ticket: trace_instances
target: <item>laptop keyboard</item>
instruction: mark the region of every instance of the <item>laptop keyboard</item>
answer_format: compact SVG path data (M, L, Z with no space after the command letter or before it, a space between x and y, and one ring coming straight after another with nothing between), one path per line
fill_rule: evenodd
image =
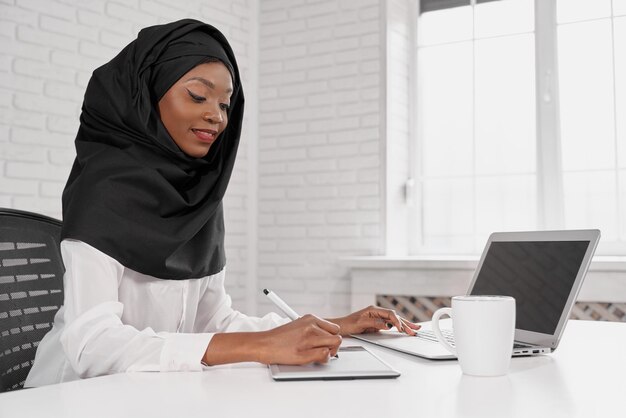
M432 330L426 330L422 331L418 331L416 337L429 341L434 342L438 342L437 338ZM452 330L446 329L441 330L442 334L448 343L454 346L455 345L454 336ZM528 345L515 342L513 346L514 349L523 348L527 348L532 347Z
M423 331L418 331L416 337L426 340L434 342L438 342L437 338L433 331L429 330L425 330ZM452 331L447 329L441 330L442 334L446 341L452 345L454 345L454 337Z

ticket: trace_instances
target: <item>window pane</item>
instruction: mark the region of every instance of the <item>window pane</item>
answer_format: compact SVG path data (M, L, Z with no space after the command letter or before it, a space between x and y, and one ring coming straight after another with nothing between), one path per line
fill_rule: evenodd
M607 17L611 16L611 0L557 0L557 22L561 23L585 20Z
M427 247L420 249L419 254L443 255L456 255L479 254L486 242L484 239L477 247L477 241L472 233L467 235L433 236L428 237L427 242Z
M611 28L611 21L603 20L559 26L559 67L562 152L563 170L596 169L614 168L615 164L613 80Z
M422 175L427 176L447 176L472 173L472 145L472 72L471 43L465 42L421 49L419 55L419 80L420 98L419 105L422 148Z
M476 183L476 205L477 233L485 238L494 231L530 230L536 229L537 225L536 179L536 175L518 176L478 177Z
M535 113L534 38L531 34L496 38L477 41L475 45L476 69L475 109L476 137L476 174L531 173L535 171L536 163L536 136Z
M626 17L614 18L614 46L615 68L615 82L616 110L615 114L617 115L616 124L617 131L616 134L619 153L619 166L626 169Z
M613 0L613 15L616 16L626 15L626 0Z
M479 4L474 8L476 27L476 38L498 36L519 33L529 32L533 31L534 25L534 5L533 0L504 0Z
M424 13L429 12L457 7L470 5L471 1L469 0L419 0L419 9L420 13Z
M473 204L473 179L434 179L424 181L423 194L423 221L424 243L430 252L437 252L438 247L437 243L445 243L452 246L440 249L447 253L467 252L468 244L471 251L473 244L474 217Z
M565 225L567 229L599 228L602 233L602 241L615 241L618 237L616 190L616 172L612 171L607 171L572 173L565 173L563 179L564 189Z
M420 48L418 101L422 197L421 213L423 253L480 253L489 233L498 230L537 229L538 219L537 171L534 32L534 2L530 0L503 0L477 5L473 10L475 28L471 27L471 13L460 19L466 8L445 11L463 24L449 25L442 12L420 27L423 43L454 43ZM564 228L600 228L603 236L598 253L622 254L626 246L626 0L556 0L558 18L558 69L563 179ZM472 29L476 38L472 41Z
M626 241L626 214L624 214L624 208L626 208L626 170L619 170L619 205L619 209L620 219L619 217L620 225L620 241ZM604 234L604 231L601 232ZM620 253L623 254L623 251Z
M465 6L429 12L422 14L418 22L418 28L419 34L418 39L420 45L430 45L471 39L473 30L472 15L472 8L469 6Z

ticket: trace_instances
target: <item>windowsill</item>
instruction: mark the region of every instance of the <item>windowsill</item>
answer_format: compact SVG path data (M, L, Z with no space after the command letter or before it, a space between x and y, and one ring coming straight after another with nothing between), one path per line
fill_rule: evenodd
M451 255L443 256L429 255L427 256L364 256L346 257L340 259L341 264L352 269L402 269L457 270L475 269L479 260L479 256L456 255L458 256ZM589 271L599 271L626 272L626 256L595 256L590 266Z
M351 309L357 310L369 304L375 303L376 295L407 295L450 296L464 294L470 284L479 260L479 256L360 256L340 258L340 263L350 270L351 284ZM579 301L618 303L626 303L626 256L595 256L591 264L585 282L578 296Z

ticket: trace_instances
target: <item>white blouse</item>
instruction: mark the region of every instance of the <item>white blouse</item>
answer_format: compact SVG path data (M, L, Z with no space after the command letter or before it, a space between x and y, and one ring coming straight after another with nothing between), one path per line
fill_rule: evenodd
M34 387L113 373L139 371L203 371L201 360L213 335L218 332L259 331L270 329L290 321L273 313L260 318L250 317L232 309L230 296L226 294L224 286L225 271L199 279L181 280L163 280L127 269L111 257L83 242L74 240L62 240L61 251L66 270L64 277L64 304L56 314L53 327L44 337L38 347L34 364L25 382L25 387Z

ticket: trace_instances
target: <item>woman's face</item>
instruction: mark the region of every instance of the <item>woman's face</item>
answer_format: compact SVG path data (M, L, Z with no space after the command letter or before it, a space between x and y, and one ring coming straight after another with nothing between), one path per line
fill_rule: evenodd
M230 72L222 62L210 62L198 65L181 77L164 95L158 103L161 121L174 141L183 152L191 157L200 158L207 154L211 146L226 127L228 122L227 112L230 105L230 97L233 91L233 85Z

